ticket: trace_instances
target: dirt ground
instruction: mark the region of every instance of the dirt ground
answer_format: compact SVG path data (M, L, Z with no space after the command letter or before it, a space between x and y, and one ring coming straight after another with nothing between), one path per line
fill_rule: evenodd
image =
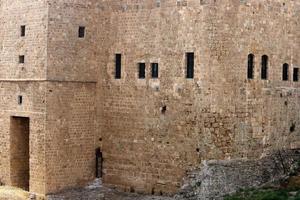
M167 197L147 196L139 195L135 194L131 194L119 192L106 188L103 187L99 188L88 188L72 190L60 194L49 196L48 199L51 200L173 200L173 198Z
M83 188L80 188L66 191L62 193L53 195L49 195L48 198L50 200L173 200L173 198L169 197L163 197L153 196L141 195L129 193L120 192L103 186L101 181L100 179L96 179L96 180L87 186Z
M1 186L0 189L0 200L22 200L26 199L27 200L29 198L29 194L26 192L20 189L6 186Z
M101 180L99 178L89 185L83 188L71 189L58 194L48 195L46 199L51 200L175 200L170 197L165 197L151 196L134 194L121 192L102 186ZM30 194L27 192L17 188L5 186L0 186L0 200L44 200L46 197L40 197Z

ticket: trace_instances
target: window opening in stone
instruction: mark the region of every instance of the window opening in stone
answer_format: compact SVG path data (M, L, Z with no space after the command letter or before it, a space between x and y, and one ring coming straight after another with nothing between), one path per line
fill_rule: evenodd
M26 27L27 26L23 25L21 27L21 37L24 37L25 35Z
M296 125L297 124L293 123L292 124L290 128L290 131L291 133L295 131Z
M85 36L85 27L81 26L79 27L78 36L80 38L84 38Z
M161 109L160 109L162 114L165 114L167 110L167 106L165 105L166 106L162 106Z
M122 58L121 54L116 54L115 57L115 78L117 79L121 79L121 56Z
M152 78L158 78L159 74L159 72L158 63L153 63L151 64L152 72Z
M254 58L255 58L253 54L249 54L248 57L248 71L247 75L248 79L253 79L254 77Z
M139 72L139 79L145 79L145 70L146 66L145 63L139 63L138 66L139 70L138 68Z
M190 79L194 78L194 54L193 52L189 52L187 53L186 54L186 78Z
M293 80L294 82L298 82L299 80L299 68L294 68L293 76Z
M19 58L19 63L22 63L20 64L25 63L25 56L24 55L20 55Z
M283 64L282 79L284 81L288 81L289 77L289 66L286 62L285 64Z
M18 104L21 105L22 105L23 101L23 98L20 94L18 97Z
M262 57L261 64L261 79L266 80L268 79L268 57L267 55L263 55Z

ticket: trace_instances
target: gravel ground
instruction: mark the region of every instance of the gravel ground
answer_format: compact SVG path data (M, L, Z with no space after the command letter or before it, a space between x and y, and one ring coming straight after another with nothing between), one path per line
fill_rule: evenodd
M47 196L49 200L174 200L173 198L169 197L168 197L146 196L134 194L130 194L116 191L102 186L100 180L96 180L93 184L84 188L78 189L69 190L65 192L59 194Z

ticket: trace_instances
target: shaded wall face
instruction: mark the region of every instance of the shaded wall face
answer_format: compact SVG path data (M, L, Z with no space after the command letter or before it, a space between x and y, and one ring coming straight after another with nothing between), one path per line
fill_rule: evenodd
M95 130L94 126L95 114L95 84L90 83L69 83L65 82L61 83L57 82L47 84L47 118L46 122L47 126L46 131L45 146L47 150L45 154L47 162L46 169L46 194L50 193L54 193L70 187L77 187L82 186L95 178L95 153L94 142Z
M108 31L102 28L102 24L106 22L101 20L101 6L98 5L100 1L93 0L85 1L78 0L66 1L54 0L56 1L49 1L49 25L47 50L48 60L47 77L49 81L47 91L47 134L46 141L47 151L46 156L47 160L46 175L46 193L53 193L71 187L77 187L85 184L95 178L95 123L96 103L95 103L97 68L101 66L98 61L103 47L100 45L101 37L97 38L100 30L102 34ZM79 27L85 27L85 32L84 37L79 37Z
M177 190L186 171L196 166L204 159L254 158L259 157L271 149L295 147L299 129L297 125L294 131L290 131L291 124L299 122L298 108L299 83L281 81L282 65L286 62L290 64L290 70L299 65L297 58L299 42L297 38L298 30L296 14L300 7L296 2L283 3L279 1L272 2L250 1L245 2L235 1L226 1L219 3L212 1L187 1L180 4L162 1L161 7L155 7L140 3L137 7L134 3L122 7L122 11L110 13L110 33L105 43L110 45L105 67L100 69L98 84L97 115L100 131L99 135L104 155L104 183L116 185L123 189L155 193L171 193ZM185 78L185 52L195 52L195 78L189 81ZM268 81L261 80L260 73L261 56L265 54L269 56ZM249 53L255 54L255 65L254 80L247 80L247 58ZM122 77L119 81L114 79L116 53L122 53ZM138 62L146 62L146 79L138 79ZM159 79L151 79L151 63L159 63Z
M23 1L19 0L14 1L2 0L0 8L1 8L0 14L1 26L0 36L1 44L0 53L1 57L0 66L0 79L45 79L46 71L47 26L48 24L46 0L29 1L27 0ZM24 63L19 64L19 55L24 55ZM21 26L25 26L25 35L21 38Z

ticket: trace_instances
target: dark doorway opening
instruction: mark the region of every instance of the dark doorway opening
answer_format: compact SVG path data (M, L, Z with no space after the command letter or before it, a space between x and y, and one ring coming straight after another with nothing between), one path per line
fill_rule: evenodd
M11 161L10 159L11 169L11 181L13 186L29 191L29 186L30 172L29 161L30 157L29 152L29 126L30 120L26 117L11 117L10 128L10 149L11 155L10 153Z
M103 174L102 172L103 164L103 155L100 148L97 148L95 152L96 156L96 167L95 165L96 169L95 172L96 178L102 178Z

